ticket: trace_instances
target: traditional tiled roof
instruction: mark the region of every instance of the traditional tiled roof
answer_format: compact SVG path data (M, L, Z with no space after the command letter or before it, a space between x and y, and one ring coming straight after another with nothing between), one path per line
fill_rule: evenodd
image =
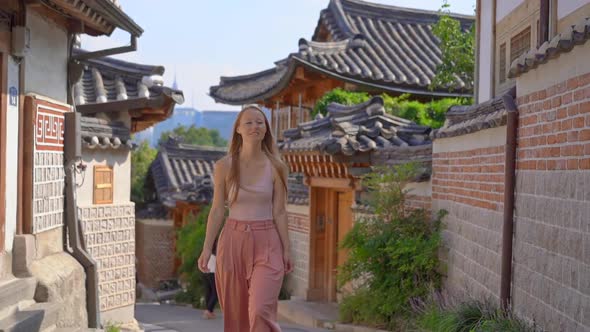
M557 57L562 53L568 52L572 50L574 46L585 43L590 37L590 18L585 18L573 26L568 27L565 31L557 35L550 40L545 42L538 48L534 48L523 54L512 62L508 75L511 79L525 73L541 64L545 63L551 59Z
M74 100L77 110L85 114L116 111L130 111L132 118L132 132L142 130L170 116L175 105L184 103L184 97L182 91L172 89L163 85L163 79L164 67L133 63L107 57L97 59L79 60L81 72L80 79L74 84ZM75 49L74 54L84 54L83 50Z
M431 145L429 134L432 128L418 125L408 120L386 114L383 105L383 99L377 96L362 104L347 106L334 103L327 106L328 115L309 122L299 124L297 128L289 129L284 132L285 141L279 143L281 152L294 152L315 151L332 155L339 154L350 156L358 153L369 152L384 148L402 148L410 146Z
M288 86L296 67L301 66L327 75L336 79L383 91L424 95L453 96L468 95L471 89L467 82L457 80L456 87L450 93L448 88L431 91L428 87L436 72L436 67L442 62L439 41L432 32L432 27L439 19L439 12L404 8L370 3L357 0L331 0L327 8L321 11L319 21L311 41L300 39L298 52L290 54L286 59L277 62L275 68L248 75L232 77L222 77L219 85L211 87L210 94L216 101L231 104L242 104L262 101L273 96ZM450 14L460 21L464 30L468 29L474 22L474 16Z
M90 149L106 149L108 148L117 149L121 148L126 149L132 149L134 145L131 140L130 132L123 122L117 121L109 121L104 119L82 116L80 121L81 125L81 137L83 146Z
M211 178L215 162L223 157L226 153L226 148L219 148L199 146L184 144L179 139L171 138L166 143L162 144L156 158L150 167L150 175L153 180L158 197L161 202L168 205L177 200L192 201L206 200L209 201L212 197L212 183Z
M136 23L122 10L118 0L45 0L46 3L50 3L53 9L58 9L57 12L63 12L68 18L68 20L79 20L83 22L83 32L92 35L99 35L103 34L110 35L116 27L126 31L137 37L143 33L143 29Z
M502 126L506 124L508 111L514 103L515 88L514 88L506 94L499 96L483 103L467 106L454 106L450 107L446 114L446 120L444 126L432 133L434 138L444 138L464 135L486 129Z
M143 208L136 211L136 218L143 219L168 219L170 213L166 207L159 203L151 203Z

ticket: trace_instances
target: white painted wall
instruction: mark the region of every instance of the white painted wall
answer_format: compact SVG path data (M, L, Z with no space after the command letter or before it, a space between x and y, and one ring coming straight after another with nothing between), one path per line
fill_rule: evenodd
M492 74L493 62L493 28L495 23L493 19L493 0L481 0L480 23L479 57L478 90L477 103L485 102L492 97L493 73Z
M5 229L5 250L10 251L12 250L14 236L16 232L17 222L17 195L13 194L18 191L17 185L18 175L18 138L19 132L18 128L19 116L19 102L18 98L19 80L19 65L14 61L12 57L8 57L8 85L8 89L15 88L17 93L16 99L11 98L10 93L8 98L4 102L8 104L6 117L7 125L6 138L7 142L6 147L6 195L5 204L6 202L5 213L6 220Z
M517 7L521 4L525 2L525 0L495 0L497 1L496 8L496 22L499 22ZM484 0L481 2L487 2L491 3L493 1L489 0ZM570 0L565 0L568 1Z
M590 0L559 0L558 3L557 13L558 19L561 19L566 16L573 12L577 9L585 5L590 3Z
M27 24L30 30L30 50L25 59L25 93L35 93L52 98L63 103L67 101L67 32L49 20L40 16L32 11L27 11Z
M99 148L94 150L83 148L83 160L87 167L84 175L76 175L78 186L83 182L82 186L77 188L77 202L78 206L88 206L93 205L94 165L107 165L112 167L114 172L113 179L114 188L113 199L113 204L130 203L130 190L131 160L129 150L125 149L116 149L118 150L109 149L103 150Z

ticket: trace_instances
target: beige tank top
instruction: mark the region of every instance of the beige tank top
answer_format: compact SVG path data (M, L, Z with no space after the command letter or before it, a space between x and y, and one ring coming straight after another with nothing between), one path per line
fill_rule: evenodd
M265 167L265 175L256 183L247 186L241 185L240 186L237 198L235 202L231 203L229 210L229 219L250 221L259 220L273 220L272 210L273 188L273 175L271 161L268 159Z

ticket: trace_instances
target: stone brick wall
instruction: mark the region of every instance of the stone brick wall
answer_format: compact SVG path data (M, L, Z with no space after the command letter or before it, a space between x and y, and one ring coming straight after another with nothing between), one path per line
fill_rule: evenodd
M294 261L294 271L288 277L287 282L287 286L293 297L305 298L309 285L309 265L310 255L309 250L310 246L309 221L309 206L288 205L289 237L291 244L292 257Z
M429 211L432 207L431 196L414 195L407 195L406 198L406 206L413 209L423 209Z
M158 287L159 280L171 279L175 277L174 272L174 261L175 253L174 242L175 232L172 220L165 220L143 219L136 222L136 240L137 246L136 251L136 255L138 263L137 269L138 273L138 281L144 285L153 289Z
M533 319L546 329L552 331L575 331L590 330L590 73L570 78L518 97L519 120L518 139L513 284L513 304L516 311L529 319ZM548 63L548 68L539 67L533 75L541 75L555 65Z
M504 150L506 127L502 126L452 138L443 138L435 140L433 149L432 206L433 210L446 209L448 213L444 220L442 259L447 267L447 273L444 284L448 291L457 296L475 296L499 301L501 236L503 199L504 163Z

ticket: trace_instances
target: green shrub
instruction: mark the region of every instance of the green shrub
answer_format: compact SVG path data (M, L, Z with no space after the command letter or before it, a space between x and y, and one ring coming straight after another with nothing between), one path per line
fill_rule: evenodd
M342 243L342 247L348 249L348 259L339 269L339 285L350 283L354 288L352 294L344 297L341 309L341 317L344 321L376 326L395 327L400 317L408 316L411 312L408 301L413 298L426 296L430 289L439 287L440 281L438 250L441 241L439 228L444 212L440 212L435 220L431 220L428 212L421 209L408 209L405 204L405 185L415 179L418 173L417 164L407 164L390 168L381 168L365 177L363 182L370 192L369 204L375 214L357 221Z
M204 242L207 222L210 206L205 206L196 216L192 216L186 225L180 229L177 235L176 254L181 260L181 265L179 271L187 285L186 292L178 294L176 301L192 304L195 308L202 308L201 299L204 295L203 275L197 267L197 262L202 250Z
M316 103L314 108L312 112L312 117L314 117L319 113L326 116L327 110L327 106L333 102L338 103L344 105L353 105L362 103L369 100L370 96L366 93L362 92L351 92L344 90L341 88L337 88L328 92L321 97Z
M415 321L416 328L420 331L431 332L495 332L499 331L508 332L533 332L537 331L536 326L531 326L524 321L513 314L502 310L490 301L478 301L472 300L458 305L446 308L432 303L427 304L421 311Z

